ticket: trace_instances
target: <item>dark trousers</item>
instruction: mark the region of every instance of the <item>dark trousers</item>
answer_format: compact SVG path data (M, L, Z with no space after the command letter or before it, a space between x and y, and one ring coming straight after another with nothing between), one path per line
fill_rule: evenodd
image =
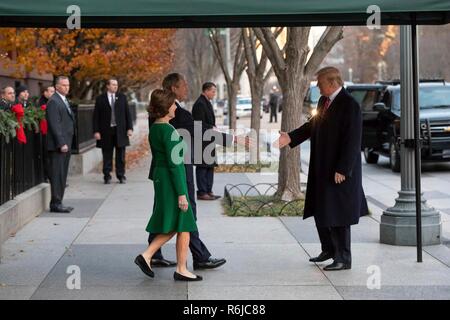
M125 147L116 147L117 136L117 132L116 127L111 127L109 132L107 134L110 136L103 140L109 142L102 145L103 165L103 173L105 178L110 178L113 164L113 153L115 148L115 169L117 178L125 177Z
M204 167L196 166L196 174L197 190L197 194L199 195L203 195L208 193L212 193L212 190L214 178L214 167Z
M199 231L190 232L190 240L189 247L193 257L194 262L204 262L208 260L211 255L204 243L201 240L199 236ZM196 210L195 193L195 187L193 169L193 164L185 164L188 192L189 200L192 208L195 220L197 220ZM162 260L163 256L160 248L154 255L153 258ZM148 242L151 243L156 236L156 234L149 234Z
M68 172L70 158L71 154L70 149L68 153L64 153L57 151L52 151L48 153L49 165L49 177L51 188L51 199L50 206L51 208L62 204L62 202L64 195Z
M272 122L273 117L275 121L274 121L276 124L277 120L277 108L275 107L276 108L271 107L270 112L270 122Z
M334 261L349 264L351 264L351 233L350 226L344 226L340 227L317 227L319 236L321 243L323 252L331 252L334 256Z

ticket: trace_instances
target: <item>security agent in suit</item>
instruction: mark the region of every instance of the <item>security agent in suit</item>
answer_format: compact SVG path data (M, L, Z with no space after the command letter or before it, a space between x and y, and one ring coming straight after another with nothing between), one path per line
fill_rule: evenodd
M191 151L193 147L194 131L195 125L191 113L180 106L179 102L186 100L188 93L188 87L185 79L181 74L173 73L166 76L163 82L163 88L174 92L177 96L175 117L169 122L178 130L186 130L190 133L191 141L185 141L191 144ZM222 258L213 258L205 245L201 240L198 232L190 232L190 249L193 256L194 265L194 269L207 269L216 268L226 263L226 260ZM192 207L195 219L196 217L195 187L192 161L185 164L189 201ZM247 137L239 137L226 134L222 134L222 139L223 145L230 146L234 142L248 146L253 142ZM166 267L176 265L176 263L163 258L160 250L154 254L151 262L153 266L159 266ZM148 238L149 243L154 239L155 235L151 233ZM149 128L155 120L149 119ZM152 175L153 165L151 165L149 179ZM218 136L222 133L217 132ZM193 157L193 151L190 156Z
M112 78L107 81L107 92L97 97L94 110L93 123L94 137L97 141L97 147L102 149L103 161L104 184L109 184L111 179L113 153L115 148L115 153L116 177L122 185L126 180L125 173L125 152L126 148L130 143L129 138L133 132L133 125L130 111L128 105L126 96L122 93L118 93L118 81Z
M75 117L71 109L68 101L66 97L69 92L70 87L69 78L61 76L56 79L56 92L49 100L47 104L46 117L48 124L47 147L49 154L49 178L51 186L51 195L50 212L67 213L71 212L73 208L62 205L66 184L71 153L71 148L74 131Z
M206 130L216 128L216 121L213 107L210 101L216 94L216 87L214 83L210 82L205 82L202 87L202 93L198 99L197 99L192 108L192 116L195 121L201 121L202 127ZM195 163L196 167L197 197L200 200L215 200L221 197L213 194L212 190L214 178L214 169L217 165L215 150L214 148L211 152L211 159L206 159L202 158L200 163ZM202 154L205 150L212 141L203 141L202 150ZM215 160L213 161L206 161L208 160Z

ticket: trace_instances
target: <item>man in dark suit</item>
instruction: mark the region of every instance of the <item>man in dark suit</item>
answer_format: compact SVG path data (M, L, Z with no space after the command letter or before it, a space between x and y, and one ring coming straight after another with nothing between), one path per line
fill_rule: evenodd
M107 92L97 97L94 110L93 123L94 136L97 141L97 147L102 149L103 161L103 167L104 183L109 184L111 180L112 163L114 147L116 151L115 155L116 177L122 185L126 180L125 173L125 148L130 144L129 139L133 132L133 125L130 112L128 105L126 96L122 93L118 93L118 81L115 79L109 79L107 83Z
M196 163L197 200L215 200L221 197L213 194L212 190L214 178L214 167L217 166L215 148L212 149L208 158L202 157L201 163ZM203 128L207 130L212 130L216 128L216 121L213 107L210 100L214 98L216 94L216 85L211 82L205 82L202 87L202 93L198 99L197 99L192 108L192 116L195 121L200 121ZM206 149L211 142L212 141L203 141L202 150L202 154L204 154Z
M311 120L292 132L282 133L278 141L280 148L288 145L293 148L309 138L311 142L311 148L307 187L304 212L304 219L313 216L315 220L322 248L321 254L317 257L309 259L312 262L322 262L332 258L334 262L323 269L329 271L352 269L350 226L358 223L360 216L368 214L368 208L362 185L361 150L362 122L360 106L356 101L343 87L343 83L339 70L333 67L325 67L316 73L318 84L322 96L318 104L318 113Z
M46 117L48 124L47 147L49 154L49 178L51 186L51 193L50 212L69 213L73 208L63 206L62 202L65 190L68 172L74 128L75 119L66 96L69 92L70 87L69 78L61 76L56 79L56 92L49 100L47 104Z
M164 89L170 90L176 94L177 98L176 102L177 108L175 113L175 117L170 122L178 131L188 145L188 152L184 155L189 159L185 159L185 165L189 199L195 219L197 219L196 211L195 192L195 187L193 169L194 152L192 152L194 146L195 126L194 121L190 112L181 107L180 103L186 99L188 94L188 87L185 78L181 74L173 73L166 76L163 81L162 85ZM193 257L194 265L194 269L207 269L216 268L226 263L226 260L222 258L213 258L205 245L201 240L198 232L190 232L190 242L189 246ZM251 143L249 137L239 137L215 132L217 137L221 135L222 139L217 139L216 143L222 142L226 146L230 146L233 142L249 146ZM176 266L175 262L164 259L160 250L154 254L151 262L152 265L165 267L170 266ZM149 180L151 179L153 170L153 161L150 168ZM148 240L149 244L154 238L155 234L150 234ZM153 123L155 119L149 119L149 128ZM205 132L207 128L202 128L201 134ZM185 137L187 133L190 137Z

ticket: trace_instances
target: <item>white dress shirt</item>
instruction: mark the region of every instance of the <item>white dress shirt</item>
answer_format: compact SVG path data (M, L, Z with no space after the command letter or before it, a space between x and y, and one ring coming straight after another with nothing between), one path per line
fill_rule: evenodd
M330 101L330 105L331 105L333 101L340 92L342 89L342 87L339 88L329 96Z

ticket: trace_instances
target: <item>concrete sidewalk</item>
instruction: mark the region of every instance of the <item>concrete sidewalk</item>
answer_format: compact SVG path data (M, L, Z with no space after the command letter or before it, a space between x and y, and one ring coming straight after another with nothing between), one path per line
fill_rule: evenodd
M364 218L352 230L353 270L337 272L322 272L323 264L311 264L307 260L321 251L313 220L293 217L275 218L235 218L223 216L220 201L198 201L200 235L214 256L227 258L228 263L218 269L198 272L205 280L197 283L175 283L172 277L174 269L155 269L155 279L146 278L133 262L135 256L145 248L147 236L145 228L151 212L153 197L153 185L147 178L149 162L145 161L129 173L127 184L102 185L102 175L96 174L70 178L65 204L76 207L70 215L44 213L24 227L17 235L5 242L0 270L0 299L230 299L450 299L450 249L444 245L425 248L423 263L417 264L415 247L396 247L379 244L379 221L384 199L389 203L397 194L388 188L380 188L379 182L365 179L366 194L373 198L381 193L385 196L377 205L369 201L373 216ZM269 182L276 182L276 174L216 174L214 192L221 195L226 184ZM70 290L66 285L71 276L71 266L79 267L82 288ZM368 289L367 282L373 283L367 269L380 271L381 289ZM175 259L175 249L173 240L162 249L166 257Z

